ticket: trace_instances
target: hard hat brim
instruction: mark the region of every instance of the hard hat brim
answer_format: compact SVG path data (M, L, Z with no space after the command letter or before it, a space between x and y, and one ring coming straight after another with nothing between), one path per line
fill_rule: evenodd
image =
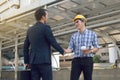
M73 21L74 23L76 20L80 20L81 19L85 21L86 24L87 20L82 18L74 18Z

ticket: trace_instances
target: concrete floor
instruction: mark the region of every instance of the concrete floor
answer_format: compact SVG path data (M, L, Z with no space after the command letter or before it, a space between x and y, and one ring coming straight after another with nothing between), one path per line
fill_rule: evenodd
M120 80L120 69L94 69L93 72L93 80ZM70 80L70 68L65 68L60 70L54 71L53 72L53 80ZM0 80L15 80L14 77L14 71L3 71L2 74L2 78ZM29 75L29 71L18 71L18 79L16 80L30 80ZM82 73L79 80L84 80L83 77Z

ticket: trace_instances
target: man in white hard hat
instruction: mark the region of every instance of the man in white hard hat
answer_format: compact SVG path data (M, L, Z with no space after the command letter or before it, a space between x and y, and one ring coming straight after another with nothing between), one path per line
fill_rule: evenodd
M70 80L78 80L81 73L83 70L84 80L92 80L93 63L93 57L95 54L99 49L98 41L97 36L95 33L96 32L91 31L87 29L86 30L86 25L87 19L82 15L78 15L76 16L75 16L74 20L73 20L77 29L78 29L78 31L74 33L71 37L70 42L68 48L67 50L66 48L66 52L74 52L74 57L72 61L71 74Z

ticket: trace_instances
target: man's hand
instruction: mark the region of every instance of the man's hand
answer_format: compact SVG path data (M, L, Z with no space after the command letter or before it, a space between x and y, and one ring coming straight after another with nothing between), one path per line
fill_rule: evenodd
M64 49L65 53L69 53L73 51L70 49Z
M72 50L70 49L64 49L64 52L63 56L68 53L72 52Z
M30 69L30 64L25 64L25 68L27 69Z

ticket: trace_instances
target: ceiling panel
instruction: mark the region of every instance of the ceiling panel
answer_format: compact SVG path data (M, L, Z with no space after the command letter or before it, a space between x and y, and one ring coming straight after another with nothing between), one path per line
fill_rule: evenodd
M59 1L62 1L62 0L58 0L58 2L54 3L51 3L47 8L49 15L48 23L51 27L53 31L54 34L57 35L57 39L65 40L65 41L69 42L69 39L71 35L72 34L76 31L77 31L74 26L73 19L76 14L80 13L84 15L88 20L87 25L88 27L87 28L93 30L97 32L102 33L102 35L98 35L99 37L99 44L111 43L112 41L108 38L106 38L105 33L109 34L111 34L106 36L110 36L114 38L116 39L114 40L120 41L119 37L120 29L120 0L63 0L64 2L60 2L59 4ZM6 34L6 35L10 35L14 37L15 37L15 31L22 39L22 35L23 36L27 35L25 34L28 28L32 26L32 25L36 23L34 16L34 13L37 8L35 10L31 10L27 12L22 13L21 15L12 17L12 18L5 21L1 21L0 24L0 31ZM1 34L0 40L7 40L6 38L4 39ZM12 24L17 26L12 26L8 24L8 22ZM63 45L66 47L64 44L64 43L60 45ZM61 33L63 35L58 35ZM115 20L118 20L116 23ZM98 25L102 25L103 26L98 26ZM93 27L90 27L88 26L92 26ZM103 25L106 24L108 25ZM111 23L112 21L112 25Z

